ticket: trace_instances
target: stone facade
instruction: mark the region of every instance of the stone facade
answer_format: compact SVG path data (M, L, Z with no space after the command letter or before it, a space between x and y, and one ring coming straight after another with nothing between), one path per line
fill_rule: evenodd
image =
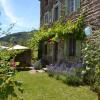
M82 11L86 12L85 13L85 23L88 27L88 25L91 26L94 31L98 30L99 28L100 30L100 0L40 0L41 10L41 28L44 25L50 25L55 21L56 21L54 16L54 14L58 20L60 16L65 16L67 22L68 19L70 19L74 21L76 21L76 20ZM79 58L80 60L81 55L81 51L82 45L81 41L78 41L77 39L75 46L76 44L75 50L76 48L75 52L75 56L69 56L69 50L71 49L68 49L70 44L69 41L69 39L64 39L64 40L60 42L58 44L57 43L55 48L55 43L53 46L53 44L51 45L47 43L46 46L47 44L47 54L43 53L42 57L44 55L49 62L52 63L60 62L61 60L65 59L69 61L76 62ZM70 7L69 9L69 1L74 1L75 3L75 7ZM59 10L57 13L56 10ZM57 14L59 15L56 16L56 14ZM70 4L72 4L71 2ZM44 49L43 51L45 51Z
M86 16L85 20L86 24L90 24L94 30L96 30L100 28L100 0L78 0L76 1L80 1L80 8L82 12L84 10L86 13L85 12ZM41 9L40 7L41 11L41 17L40 22L41 20L41 26L44 25L44 15L47 11L51 11L53 14L53 11L52 11L56 1L59 1L61 4L61 15L59 16L61 16L65 15L68 20L70 18L74 20L79 15L80 11L79 10L72 13L71 14L66 10L68 5L67 2L69 0L48 0L48 5L45 5L45 1L47 0L39 0L41 1L40 5L41 3ZM53 24L53 19L52 22Z

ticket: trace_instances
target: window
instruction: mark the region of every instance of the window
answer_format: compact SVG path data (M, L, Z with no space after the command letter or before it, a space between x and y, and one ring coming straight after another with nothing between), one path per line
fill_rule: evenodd
M45 49L44 52L45 50L45 55L47 55L47 44L45 44Z
M59 18L61 14L61 2L58 0L56 1L58 2L54 5L53 6L53 21L57 21Z
M69 39L69 56L75 56L76 52L76 39L72 37L70 38Z
M80 8L80 0L69 0L65 2L69 3L68 4L68 9L69 13L72 12L73 12Z
M54 21L57 21L58 19L58 7L59 6L55 7L54 12Z
M54 46L54 61L57 62L58 54L58 43L55 43Z
M58 3L58 0L55 0L55 3Z
M49 5L48 4L48 0L45 0L45 6Z
M69 11L71 12L75 11L75 0L69 0Z
M49 22L49 12L47 12L46 14L45 12L44 19L45 24L48 24Z

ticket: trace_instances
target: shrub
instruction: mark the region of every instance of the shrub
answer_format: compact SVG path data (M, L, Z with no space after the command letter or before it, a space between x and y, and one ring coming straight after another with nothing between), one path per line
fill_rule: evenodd
M57 80L60 80L60 74L58 74L55 76Z
M52 71L47 71L47 72L50 77L54 77L55 73Z
M86 70L83 76L83 80L84 84L89 85L93 84L94 82L95 84L95 79L94 75L95 77L94 69L89 69L87 70Z
M42 65L40 60L36 62L35 61L34 67L37 71L38 70L42 69Z
M84 46L83 50L83 54L84 62L86 66L85 69L86 73L84 74L84 78L86 81L87 82L93 87L90 88L96 88L98 91L98 88L100 93L100 88L97 87L100 87L100 31L98 31L93 34L97 37L93 40L93 36L92 36L89 38L87 40Z
M49 64L48 60L42 58L40 61L41 61L42 67L46 67L46 65L50 65Z
M76 86L82 85L82 83L83 83L81 78L77 76L71 75L70 76L66 76L66 80L64 82L69 85Z
M44 59L40 59L42 60L39 60L34 63L34 67L35 69L39 70L46 67L47 64L48 66L48 61Z
M0 97L2 100L8 100L9 97L10 95L11 97L16 97L16 98L19 98L18 94L16 93L16 90L19 91L22 93L23 92L23 89L21 88L22 83L20 81L15 80L15 74L16 74L16 72L15 69L10 66L9 59L10 57L9 57L10 55L9 56L6 56L5 54L9 53L7 51L6 52L2 52L2 55L3 55L3 53L4 53L5 56L2 56L0 61Z
M83 85L83 78L81 72L81 70L84 68L78 68L76 67L72 69L70 73L66 73L65 77L67 78L64 80L65 83L69 85L76 86Z

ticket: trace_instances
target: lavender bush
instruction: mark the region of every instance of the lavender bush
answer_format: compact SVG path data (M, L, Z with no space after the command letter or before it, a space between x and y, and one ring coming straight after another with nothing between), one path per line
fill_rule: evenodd
M60 64L52 64L48 66L47 67L49 76L53 76L51 77L56 76L56 79L59 79L60 75L63 75L65 78L64 83L66 83L70 85L78 85L82 84L82 76L81 72L83 69L83 64L80 62L75 63L71 64L72 63L66 63L64 62Z

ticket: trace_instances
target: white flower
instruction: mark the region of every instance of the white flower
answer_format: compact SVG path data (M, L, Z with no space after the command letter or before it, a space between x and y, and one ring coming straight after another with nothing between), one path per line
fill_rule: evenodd
M83 70L81 73L83 75L87 72Z
M85 50L89 49L87 48L86 46Z
M90 68L86 66L86 70L90 70Z

